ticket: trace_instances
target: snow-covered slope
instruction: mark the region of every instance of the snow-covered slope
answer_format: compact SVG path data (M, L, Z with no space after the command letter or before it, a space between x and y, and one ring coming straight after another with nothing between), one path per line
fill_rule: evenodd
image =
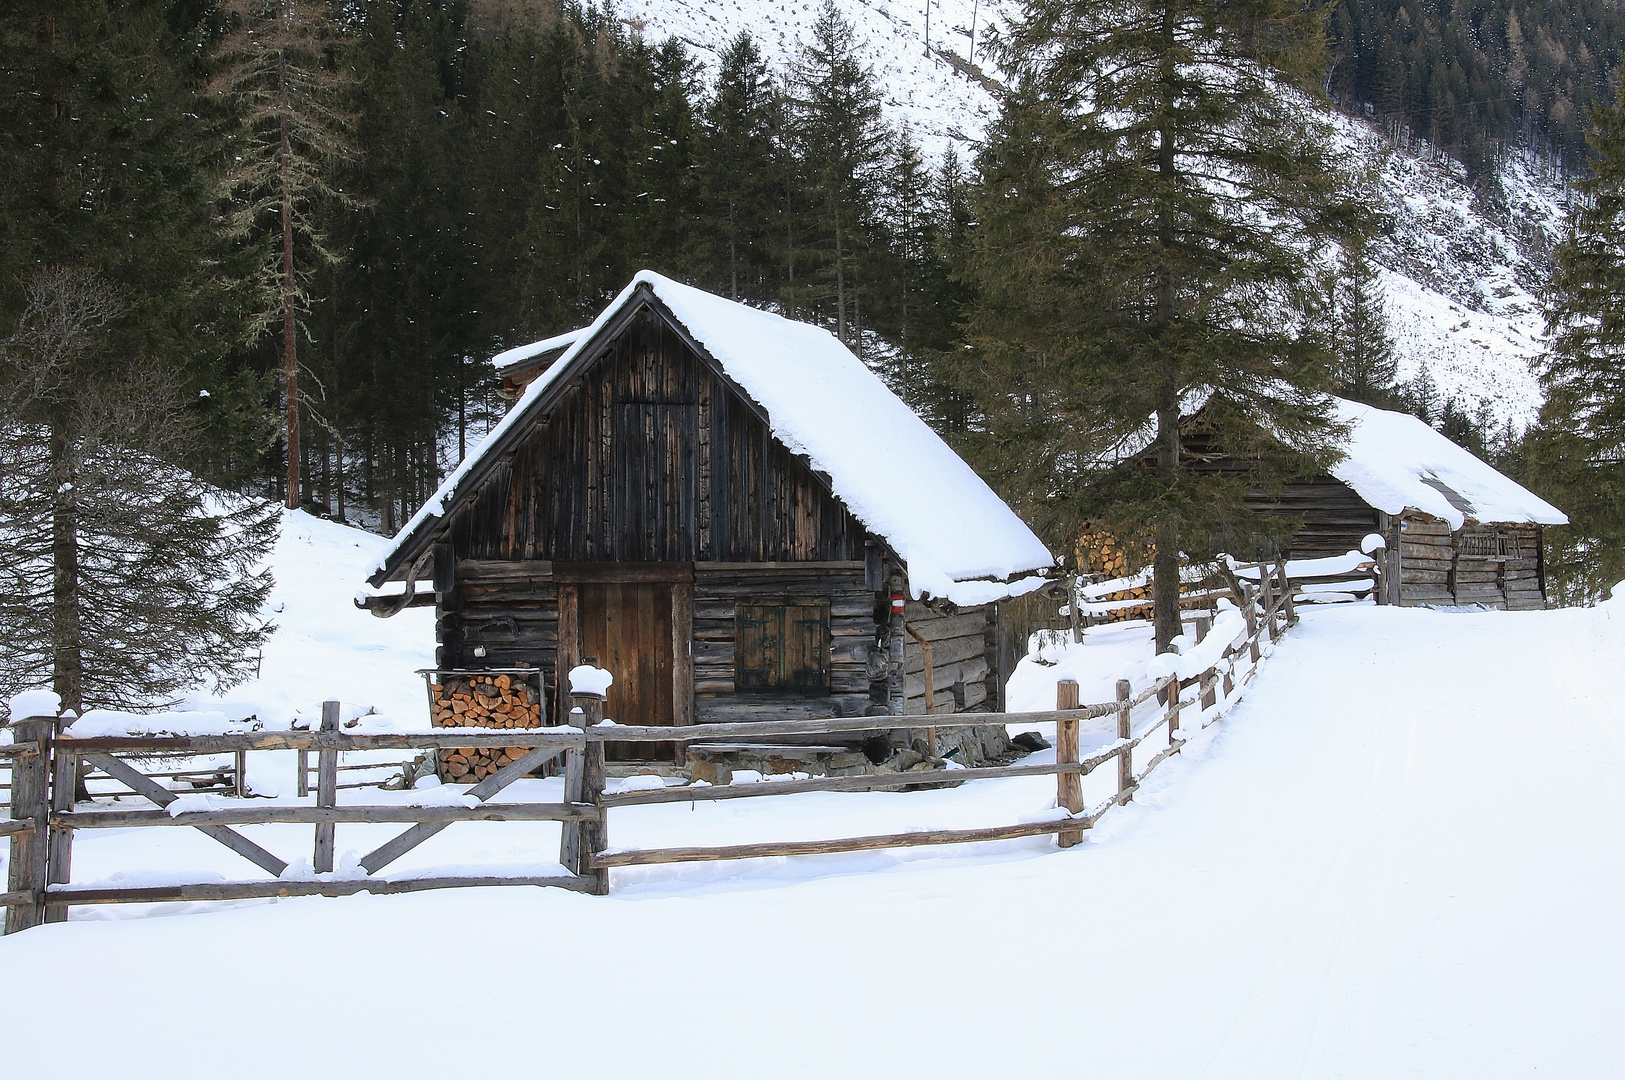
M1378 129L1358 119L1339 117L1337 135L1352 161L1370 168L1389 227L1373 253L1384 273L1391 322L1401 357L1400 378L1413 379L1425 364L1443 399L1455 396L1470 414L1484 401L1494 419L1521 427L1533 418L1542 398L1528 362L1542 349L1544 333L1536 296L1546 269L1543 260L1561 218L1562 186L1516 156L1501 168L1502 198L1492 204L1473 195L1460 166L1448 159L1398 151ZM929 0L931 54L926 53L925 0L836 0L854 27L880 85L892 124L907 124L932 157L952 146L967 159L997 111L996 97L976 72L998 75L982 52L987 30L1020 9L1017 0ZM711 72L717 56L740 29L756 36L775 75L788 72L821 4L821 0L621 0L628 21L652 40L677 35Z

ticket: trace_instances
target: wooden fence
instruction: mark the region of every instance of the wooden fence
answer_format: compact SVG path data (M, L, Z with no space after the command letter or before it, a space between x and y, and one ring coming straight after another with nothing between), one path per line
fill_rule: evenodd
M1106 810L1129 800L1145 776L1183 746L1187 727L1211 723L1227 710L1253 675L1266 649L1295 618L1283 566L1266 567L1257 584L1235 580L1246 628L1207 669L1192 677L1164 676L1137 692L1123 679L1112 702L1079 705L1076 682L1060 681L1056 711L1011 714L967 713L930 716L936 729L997 723L1055 723L1056 761L915 772L811 777L770 782L607 792L604 743L672 743L869 732L888 725L885 717L707 724L684 727L603 724L601 696L573 694L572 724L550 729L438 729L430 732L359 735L339 731L339 702L324 702L320 730L189 736L75 738L50 716L13 722L14 744L0 747L0 760L12 766L11 818L0 820L0 837L10 837L8 889L0 894L7 933L65 919L70 905L404 892L483 885L550 885L604 896L613 867L843 852L1056 835L1060 847L1074 846ZM608 813L617 807L833 792L932 788L978 779L1055 776L1057 813L1050 819L981 827L720 846L612 849L608 842ZM193 827L271 875L270 879L120 887L74 884L71 879L73 834L89 828ZM339 805L339 753L364 750L421 750L472 746L524 747L525 753L467 791L475 805ZM239 789L244 754L288 749L317 756L314 806L243 799L241 806L171 813L168 807L181 797L116 754L171 758L205 754L237 754ZM560 821L559 874L378 877L380 871L451 824L468 821ZM285 877L289 863L236 831L238 826L270 823L313 824L312 877ZM359 859L359 873L334 877L334 826L355 823L400 823L410 826ZM75 780L87 765L154 803L155 809L93 809L74 803ZM491 803L493 796L561 755L565 756L563 801ZM1112 761L1117 767L1113 793L1093 807L1084 806L1082 779ZM1085 754L1080 749L1080 723L1115 716L1115 738ZM1153 756L1136 769L1135 751L1155 739Z

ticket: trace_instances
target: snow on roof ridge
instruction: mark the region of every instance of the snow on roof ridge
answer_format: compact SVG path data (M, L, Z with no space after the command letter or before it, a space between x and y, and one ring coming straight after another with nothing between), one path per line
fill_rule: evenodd
M1469 519L1484 523L1568 524L1567 515L1412 415L1333 398L1338 416L1352 426L1344 457L1332 470L1333 475L1354 489L1368 504L1393 516L1412 508L1448 522L1453 530L1461 528Z
M516 346L499 353L490 359L490 364L499 370L511 367L549 351L567 347L575 343L589 328L583 327L527 344Z
M1030 590L1041 582L1032 574L1054 564L1054 558L1034 534L960 457L843 344L825 329L745 306L643 269L575 340L398 533L379 570L430 517L443 517L446 501L485 454L544 397L544 388L562 375L642 286L649 289L683 327L767 413L774 436L829 477L834 492L870 531L885 538L908 564L911 589L970 605Z

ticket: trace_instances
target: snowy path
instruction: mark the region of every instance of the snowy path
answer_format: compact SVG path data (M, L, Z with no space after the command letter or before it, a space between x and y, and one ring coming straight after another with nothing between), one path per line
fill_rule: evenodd
M1625 730L1615 674L1625 656L1625 612L1457 615L1363 607L1309 611L1205 752L1169 762L1084 845L1063 853L1038 840L952 849L627 871L608 900L533 889L249 904L167 918L89 919L0 941L0 970L37 997L11 999L12 1031L64 1033L76 1076L113 1068L127 1076L427 1075L475 1065L490 1076L625 1075L654 1068L669 1076L1038 1076L1041 1069L1090 1076L1170 1078L1609 1077L1625 1076ZM31 1036L0 1049L0 1077L46 1068L47 1041ZM761 814L806 813L792 797L755 804ZM85 978L92 964L117 986Z

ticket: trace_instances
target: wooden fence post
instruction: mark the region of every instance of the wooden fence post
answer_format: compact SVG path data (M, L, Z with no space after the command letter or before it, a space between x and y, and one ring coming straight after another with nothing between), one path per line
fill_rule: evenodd
M337 750L324 747L318 750L317 806L323 808L336 807ZM313 868L316 873L331 873L334 868L335 824L329 822L315 825ZM340 713L339 701L323 701L320 732L330 734L337 733Z
M1116 682L1117 720L1117 738L1125 741L1132 737L1131 709L1129 703L1133 689L1128 679L1121 679ZM1124 796L1133 788L1133 770L1132 749L1125 748L1118 753L1118 776L1119 798ZM1176 678L1172 686L1171 700L1177 704L1178 687Z
M1177 673L1171 677L1167 695L1168 729L1170 743L1180 730L1181 712L1181 692L1180 679Z
M1295 611L1293 595L1293 589L1287 575L1285 560L1277 559L1277 567L1280 577L1284 618L1284 628L1291 628L1298 620Z
M20 746L32 744L35 752L12 758L11 819L16 820L30 819L34 825L29 830L11 835L7 892L27 894L25 898L8 905L4 932L10 934L44 923L48 857L49 785L51 767L50 744L56 721L54 717L30 717L12 724L14 743Z
M1243 583L1242 587L1245 601L1242 608L1247 628L1248 647L1252 664L1256 666L1260 659L1260 651L1258 641L1258 625L1254 591L1249 584Z
M1059 719L1056 725L1056 760L1058 764L1076 764L1079 760L1079 722L1075 719ZM1072 773L1057 773L1057 805L1073 815L1084 810L1080 774ZM1064 679L1057 682L1057 711L1075 710L1079 707L1079 685L1076 680ZM1067 848L1079 844L1082 840L1081 830L1057 833L1058 847Z
M53 744L50 804L52 814L71 811L74 806L76 789L79 781L80 759L77 754L65 750L58 744ZM47 884L68 884L71 880L71 859L73 832L71 828L57 825L53 822L49 829L47 843ZM45 908L44 922L55 923L66 921L68 912L67 905ZM53 727L53 735L59 735L62 725L59 720Z
M1272 643L1278 640L1278 634L1275 619L1275 606L1273 592L1273 585L1270 575L1271 571L1268 567L1260 566L1260 594L1262 607L1269 637Z
M306 798L309 794L309 754L307 749L299 749L297 753L297 796Z
M246 798L248 794L248 788L246 780L247 751L236 751L235 758L234 796L238 798Z
M607 821L604 815L603 795L606 785L605 749L602 741L589 739L581 752L580 801L594 805L600 812L597 820L579 822L579 875L589 879L589 891L595 895L609 895L609 872L607 868L595 866L593 860L607 848ZM603 695L571 692L572 721L579 710L581 726L586 730L603 722Z

